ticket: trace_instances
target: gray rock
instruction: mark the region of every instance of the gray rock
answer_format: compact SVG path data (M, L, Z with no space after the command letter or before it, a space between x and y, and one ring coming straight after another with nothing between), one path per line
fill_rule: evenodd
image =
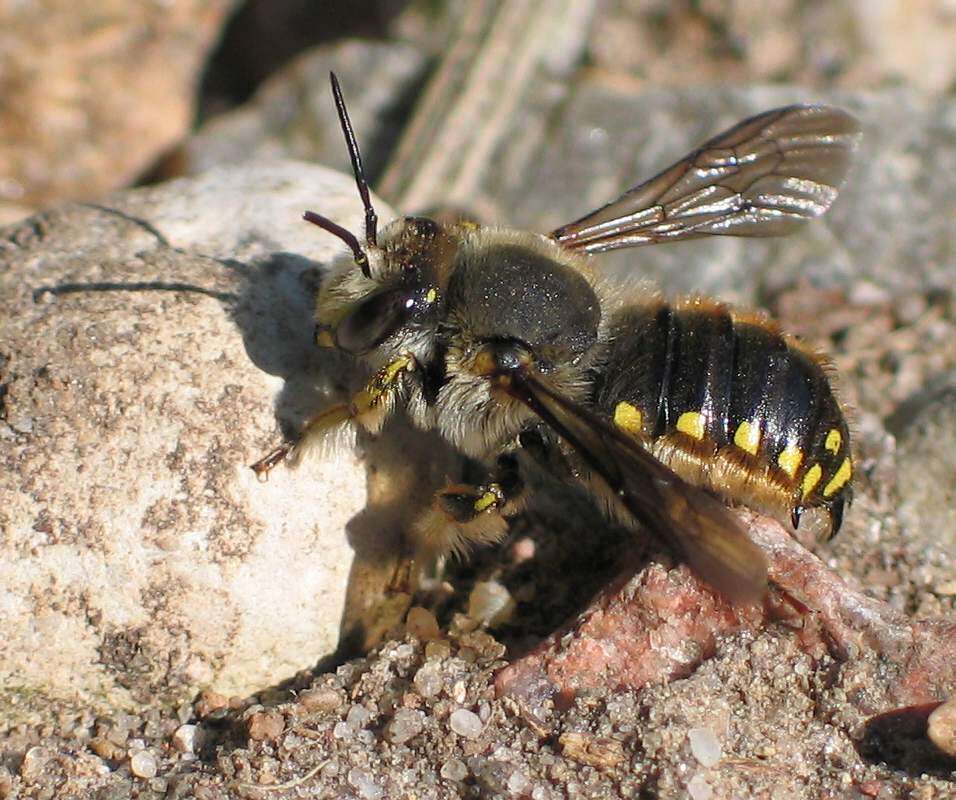
M839 3L816 4L795 0L778 0L772 7L757 4L744 6L736 3L679 4L664 0L608 0L592 28L589 41L593 69L623 72L650 85L725 85L784 80L801 86L869 89L903 85L941 93L949 91L956 80L956 54L952 47L956 22L947 4L930 2L914 6L892 4L878 8L871 4Z
M346 171L351 168L329 88L329 71L334 70L342 83L351 119L362 148L363 160L370 179L378 174L399 133L410 94L415 94L429 63L424 51L406 44L354 41L313 49L298 57L263 84L252 100L236 110L210 120L183 147L187 170L195 174L216 165L243 163L250 158L281 157L312 160Z
M308 164L281 161L214 170L196 178L117 195L98 205L67 205L0 232L0 280L4 299L0 353L3 413L0 424L0 523L4 531L0 566L0 680L11 715L41 712L64 702L114 709L140 702L189 697L204 685L228 694L245 694L310 666L335 648L351 557L344 526L365 504L365 471L351 450L308 460L297 470L277 468L268 483L259 483L247 465L277 443L276 395L284 421L316 409L341 381L336 364L318 359L310 341L314 275L344 250L340 242L300 221L303 209L314 207L346 226L361 230L362 212L351 178Z

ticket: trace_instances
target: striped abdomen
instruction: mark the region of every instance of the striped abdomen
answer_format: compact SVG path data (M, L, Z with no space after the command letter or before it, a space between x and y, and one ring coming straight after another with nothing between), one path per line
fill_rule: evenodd
M727 499L789 516L795 527L804 508L824 507L830 514L831 535L839 529L853 471L847 425L819 357L765 321L735 314L725 307L705 300L692 300L676 305L661 303L621 310L612 321L611 343L595 387L594 402L615 424L642 439L649 450L686 480L714 491Z

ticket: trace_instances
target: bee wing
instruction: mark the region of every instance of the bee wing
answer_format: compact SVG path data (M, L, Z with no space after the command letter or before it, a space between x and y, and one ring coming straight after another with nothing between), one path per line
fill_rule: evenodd
M695 572L720 592L734 600L748 602L759 600L766 589L767 563L760 549L748 538L734 514L721 502L683 480L633 440L581 405L554 391L528 372L513 373L508 392L528 407L575 449L595 473L600 476L633 516L668 544L676 545Z
M568 249L594 253L615 249L714 235L773 236L788 234L804 222L824 214L836 198L860 134L859 122L844 110L821 105L795 105L768 111L743 121L714 138L646 182L632 188L615 201L549 234Z

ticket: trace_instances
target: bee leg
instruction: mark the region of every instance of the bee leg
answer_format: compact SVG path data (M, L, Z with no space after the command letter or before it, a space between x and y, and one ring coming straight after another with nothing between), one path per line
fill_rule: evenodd
M417 364L411 355L403 355L389 363L373 375L362 389L354 394L348 403L335 405L310 417L295 438L287 440L278 447L250 466L260 478L265 479L273 468L286 459L298 459L311 443L316 442L328 431L349 422L354 422L373 433L379 430L392 409L395 391L403 374L416 368Z
M492 544L501 540L507 532L507 517L517 512L523 504L525 497L525 486L520 474L517 461L513 453L506 453L498 458L490 481L481 485L465 484L451 484L436 492L432 506L413 524L412 531L418 551L436 559L449 554L464 555L470 547L482 544Z

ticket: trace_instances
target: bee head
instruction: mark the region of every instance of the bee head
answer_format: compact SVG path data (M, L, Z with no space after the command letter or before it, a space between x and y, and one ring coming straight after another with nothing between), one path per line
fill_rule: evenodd
M379 237L376 213L372 205L360 153L338 81L334 73L330 73L332 91L358 189L365 211L365 236L363 242L352 232L316 212L307 211L303 219L338 237L351 250L354 267L338 273L324 286L319 298L316 340L321 345L335 347L356 356L366 356L407 328L419 341L427 319L434 319L439 299L433 255L447 245L447 238L441 225L429 219L416 217L402 218L390 224Z

